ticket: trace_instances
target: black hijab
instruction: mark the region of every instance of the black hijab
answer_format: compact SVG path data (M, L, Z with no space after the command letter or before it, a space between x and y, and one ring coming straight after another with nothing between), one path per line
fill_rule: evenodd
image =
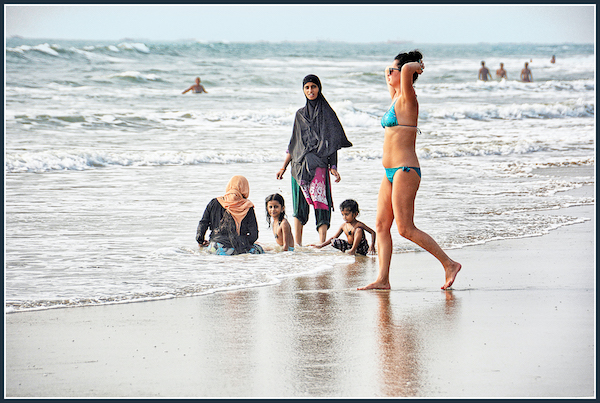
M311 82L317 85L319 89L318 97L314 100L307 99L306 105L296 112L292 136L289 144L288 150L292 157L292 166L291 173L298 183L309 183L314 177L317 167L327 167L329 157L342 147L351 147L352 143L347 138L343 128L337 116L323 95L321 83L318 77L314 75L307 75L303 81L303 88L306 83Z

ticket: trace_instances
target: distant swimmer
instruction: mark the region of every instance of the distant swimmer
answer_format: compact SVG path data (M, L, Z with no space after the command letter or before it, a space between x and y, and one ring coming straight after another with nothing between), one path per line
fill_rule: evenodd
M531 70L528 68L528 64L529 63L525 62L524 67L521 72L521 73L520 77L522 82L531 82L533 81L532 74Z
M478 79L482 80L483 81L488 81L488 76L490 80L492 77L487 67L485 67L485 63L483 60L481 63L482 66L479 71Z
M182 92L182 94L184 94L191 90L193 90L193 93L207 93L207 92L204 87L200 84L201 79L198 77L194 80L196 84L189 87L189 88Z
M556 61L555 55L553 55L551 59L550 63L554 64Z
M502 63L500 63L500 67L496 72L496 76L501 79L507 79L507 73L505 69L504 68L504 64Z

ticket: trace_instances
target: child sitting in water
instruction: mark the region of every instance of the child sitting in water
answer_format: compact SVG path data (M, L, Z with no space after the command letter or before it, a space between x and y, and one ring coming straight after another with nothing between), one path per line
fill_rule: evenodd
M265 201L267 217L267 222L271 228L271 218L273 219L273 223L272 227L273 233L278 244L283 247L283 251L294 251L294 240L291 229L291 226L285 216L285 203L283 197L279 194L272 194L267 197Z
M344 252L349 249L349 254L353 255L357 253L361 255L367 255L367 253L375 254L375 248L376 232L369 227L355 218L359 215L359 208L358 204L355 200L350 199L343 201L340 205L340 210L345 222L334 236L322 244L317 244L309 245L319 248L332 244L333 247ZM365 231L371 233L372 243L370 249L366 238ZM346 234L348 241L338 238L343 232Z

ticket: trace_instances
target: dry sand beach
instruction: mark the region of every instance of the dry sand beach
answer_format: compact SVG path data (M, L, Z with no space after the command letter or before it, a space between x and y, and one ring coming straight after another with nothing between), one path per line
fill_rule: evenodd
M373 280L377 271L377 258L359 257L355 262L313 275L287 279L278 285L161 301L5 314L5 397L595 397L595 206L565 208L560 213L591 219L583 223L562 227L543 236L493 242L450 251L451 256L464 265L452 291L440 291L444 276L438 262L427 253L394 254L391 273L392 291L356 291L356 287Z

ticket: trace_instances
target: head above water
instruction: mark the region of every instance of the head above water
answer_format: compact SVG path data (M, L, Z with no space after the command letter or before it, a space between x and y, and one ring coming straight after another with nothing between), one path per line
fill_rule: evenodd
M269 210L269 202L278 202L281 207L281 211L278 218L278 221L282 221L285 217L285 204L284 199L280 194L276 193L277 194L272 194L268 196L265 200L266 215L266 219L270 227L271 221L271 216Z
M352 199L348 199L343 201L340 205L340 210L342 211L347 210L352 213L358 215L359 213L359 206L357 202Z
M249 182L245 177L240 175L236 175L231 178L226 187L226 194L234 194L239 196L245 199L247 199L249 195Z
M305 76L303 80L303 86L310 82L311 82L317 85L320 93L322 89L322 86L319 78L318 77L318 76L312 74L308 74L310 75Z
M315 75L310 74L306 76L303 80L303 91L306 98L310 101L314 101L317 99L322 97L322 92L321 94L322 86L319 78Z
M423 57L422 53L418 50L414 50L412 51L398 54L395 58L395 61L397 61L397 67L401 70L403 65L407 63L413 62L417 62L422 61ZM418 79L419 74L415 72L413 75L413 83Z

